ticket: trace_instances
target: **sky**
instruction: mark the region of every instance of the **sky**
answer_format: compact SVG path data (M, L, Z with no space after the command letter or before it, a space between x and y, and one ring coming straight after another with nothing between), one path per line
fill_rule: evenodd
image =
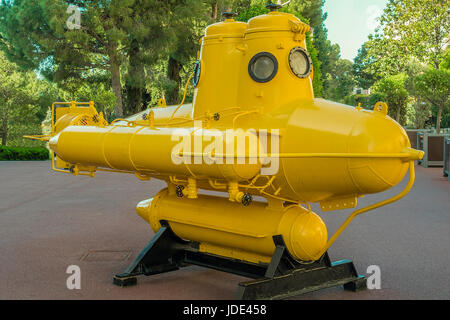
M389 0L326 0L324 8L324 11L328 13L328 17L325 23L328 33L328 39L333 43L339 44L341 51L341 58L353 61L357 54L359 49L363 43L367 41L369 34L373 33L377 25L376 19L380 16L388 1Z

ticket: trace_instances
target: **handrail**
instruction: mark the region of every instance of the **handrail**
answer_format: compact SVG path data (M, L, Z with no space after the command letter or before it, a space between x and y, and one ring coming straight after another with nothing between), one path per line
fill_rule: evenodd
M174 117L178 110L183 106L187 93L187 89L190 82L194 75L194 73L192 73L188 79L185 86L184 91L183 99L182 100L178 107L174 110L171 116L167 122L168 123L173 120Z
M243 158L247 159L254 158L283 158L287 159L306 158L362 158L360 159L368 158L366 159L375 158L389 158L387 159L399 158L408 160L418 160L423 158L424 153L425 152L408 148L408 152L394 153L291 153L269 154L245 155L238 155L216 154L209 154L190 152L180 152L178 156L183 157L188 156L193 157L201 157L208 156L214 158Z
M415 176L414 161L409 161L409 181L407 185L403 191L397 195L393 197L354 211L344 222L335 233L328 241L326 245L321 252L313 257L313 260L317 260L320 259L336 240L348 226L352 222L355 217L364 213L392 203L397 201L402 198L410 192L414 184Z

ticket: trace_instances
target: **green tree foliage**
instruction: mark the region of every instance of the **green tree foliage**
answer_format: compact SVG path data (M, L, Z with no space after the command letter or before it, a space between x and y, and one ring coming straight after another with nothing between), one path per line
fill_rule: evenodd
M431 110L436 110L436 127L439 131L441 124L441 118L446 118L447 109L444 100L448 101L448 82L444 80L448 75L445 70L449 64L448 37L450 33L450 2L443 0L389 0L387 5L380 19L380 26L363 46L355 60L355 72L358 83L363 87L370 85L373 81L378 80L378 85L385 79L392 79L391 76L406 73L407 77L404 85L409 94L414 97L416 102L411 105L412 114L416 125L422 128L425 124L425 118L430 115Z
M25 69L38 69L50 79L64 83L68 79L77 78L83 81L90 77L99 75L110 78L112 88L116 98L115 114L119 117L123 115L123 81L121 72L123 68L129 69L125 77L126 85L131 95L129 111L133 112L140 108L140 102L134 99L144 89L145 67L157 62L160 57L167 54L175 34L174 24L167 23L178 16L195 12L199 2L194 0L167 1L149 0L109 0L89 1L76 0L62 2L58 0L16 0L2 2L0 14L0 33L1 37L0 46L7 53L8 57ZM66 22L68 18L67 9L69 4L78 6L81 11L81 29L68 29ZM137 90L138 94L134 94L133 90Z
M369 110L373 110L374 107L376 103L384 100L385 98L383 94L374 92L376 93L374 93L369 95L359 94L349 95L344 98L343 101L346 105L356 106L360 105L363 109Z
M356 80L358 86L364 89L369 89L374 84L375 80L375 76L367 72L368 66L374 62L373 57L369 56L368 51L366 44L363 44L361 48L358 51L358 53L354 60L354 65L353 65L355 77L355 82Z
M40 122L45 118L46 107L56 96L57 89L45 81L39 80L34 72L22 72L17 65L11 63L5 58L3 54L0 54L0 122L1 144L15 146L24 145L31 146L40 144L31 142L25 143L21 136L25 134L41 134Z
M414 127L418 129L424 129L425 127L426 122L429 120L432 115L431 105L428 103L419 99L415 99L413 103L414 113L414 117L413 124L414 122Z
M449 108L450 80L450 70L446 69L438 69L438 70L430 68L430 69L415 78L414 83L415 91L419 97L437 107L438 109L436 120L436 129L437 133L440 133L442 115L445 109Z
M343 102L345 97L351 94L357 82L355 80L354 73L353 64L350 60L339 59L336 63L334 67L333 73L329 75L328 80L327 78L326 96L332 98L334 101Z
M238 21L247 22L252 18L260 15L267 14L270 10L266 9L264 4L253 4L247 8L243 8L239 13L238 17L235 19Z
M386 77L374 84L374 88L375 92L380 93L384 99L384 100L389 106L389 115L399 123L406 126L407 120L406 116L407 112L407 105L409 98L408 92L405 87L405 83L407 79L407 75L402 73L397 75Z
M450 30L449 15L450 2L446 0L389 0L389 1L380 20L380 27L376 33L371 37L366 45L369 51L369 56L371 61L369 69L372 74L381 76L397 74L405 71L405 64L411 55L416 57L420 60L438 69L440 64L443 60Z
M198 6L196 10L192 8L187 8L186 14L177 14L171 22L173 27L176 31L167 62L167 77L169 81L169 87L166 87L167 90L166 99L169 104L173 104L178 103L180 94L180 89L184 84L182 79L183 73L187 73L187 78L192 71L194 63L197 57L197 54L200 47L200 40L204 33L204 28L212 21L204 18L210 8L208 6L204 6L202 2L198 1Z

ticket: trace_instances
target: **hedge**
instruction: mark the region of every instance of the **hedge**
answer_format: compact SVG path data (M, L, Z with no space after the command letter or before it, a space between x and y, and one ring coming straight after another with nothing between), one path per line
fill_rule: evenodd
M20 147L9 147L0 145L0 161L9 161L16 160L14 161L35 160L49 160L49 153L48 149L41 147L26 148Z

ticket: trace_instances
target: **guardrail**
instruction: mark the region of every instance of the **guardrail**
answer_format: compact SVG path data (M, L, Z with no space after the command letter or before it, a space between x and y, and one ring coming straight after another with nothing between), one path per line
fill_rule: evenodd
M409 139L411 143L411 147L414 149L417 149L418 135L420 133L428 132L430 133L434 133L434 130L432 129L405 129Z
M424 146L423 140L424 140L425 131L417 131L416 134L416 149L419 150L425 151ZM418 163L419 165L422 164L422 160L419 160Z

